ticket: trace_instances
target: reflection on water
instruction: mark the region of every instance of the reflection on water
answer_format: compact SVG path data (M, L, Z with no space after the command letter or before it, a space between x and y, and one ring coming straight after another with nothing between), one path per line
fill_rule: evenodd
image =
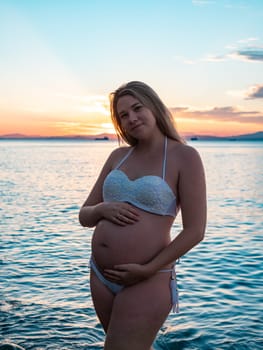
M0 193L1 197L0 218L0 280L1 284L0 299L0 341L15 343L27 349L102 349L104 335L95 315L90 298L88 260L90 252L91 229L83 229L78 222L78 210L92 186L102 165L112 149L118 145L113 142L10 141L0 141ZM262 143L254 142L194 142L194 146L199 150L205 165L208 191L208 222L206 238L201 244L181 259L178 269L178 283L180 291L180 314L171 314L161 330L155 345L157 349L260 349L262 344L262 273L262 240L263 176L262 172L263 150ZM178 233L181 225L179 216L173 228L173 236Z

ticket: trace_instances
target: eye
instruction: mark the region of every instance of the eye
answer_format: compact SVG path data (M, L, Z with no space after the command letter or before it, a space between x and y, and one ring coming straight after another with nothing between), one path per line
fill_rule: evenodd
M126 113L122 113L121 115L120 113L120 118L123 119L124 119L129 115Z
M134 111L138 112L142 107L141 105L138 105L134 107Z

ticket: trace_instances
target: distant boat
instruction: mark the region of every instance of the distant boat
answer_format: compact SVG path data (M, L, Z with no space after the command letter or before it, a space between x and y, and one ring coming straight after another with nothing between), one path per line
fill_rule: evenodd
M103 137L96 137L95 140L98 141L105 141L109 140L109 137L105 136Z
M198 140L198 137L190 137L192 138L189 140L194 141Z

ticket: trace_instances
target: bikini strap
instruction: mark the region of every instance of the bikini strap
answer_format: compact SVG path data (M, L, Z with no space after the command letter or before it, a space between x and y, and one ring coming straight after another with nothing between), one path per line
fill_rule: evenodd
M167 136L165 136L164 152L163 162L162 175L163 180L165 180L166 169L167 153L167 145L168 141L167 140Z
M135 149L132 147L119 162L115 168L113 169L118 169L125 161L130 155L133 151Z
M167 145L168 143L167 136L165 136L164 152L163 163L162 172L162 176L163 180L165 179L166 171L167 152ZM119 162L116 166L115 169L117 169L125 162L132 152L133 152L134 148L132 147Z

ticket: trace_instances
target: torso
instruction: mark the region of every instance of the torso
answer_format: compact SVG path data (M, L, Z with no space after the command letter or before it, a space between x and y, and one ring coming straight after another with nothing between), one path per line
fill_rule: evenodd
M175 217L167 215L159 215L137 208L140 215L139 221L133 224L124 226L120 226L106 220L102 220L97 224L92 241L92 253L97 264L102 268L109 268L116 264L129 263L145 263L149 261L170 243L170 230ZM176 186L178 173L169 171L167 166L166 181L176 195ZM121 167L120 170L126 173L133 167L125 162ZM161 156L160 159L156 159L156 167L162 163ZM160 177L162 171L157 172Z
M120 226L106 220L101 220L96 227L92 241L92 253L97 264L102 268L111 267L116 264L129 263L145 263L149 261L170 243L170 229L173 221L173 217L155 215L146 212L142 210L138 210L140 214L140 220L134 224L125 226Z

